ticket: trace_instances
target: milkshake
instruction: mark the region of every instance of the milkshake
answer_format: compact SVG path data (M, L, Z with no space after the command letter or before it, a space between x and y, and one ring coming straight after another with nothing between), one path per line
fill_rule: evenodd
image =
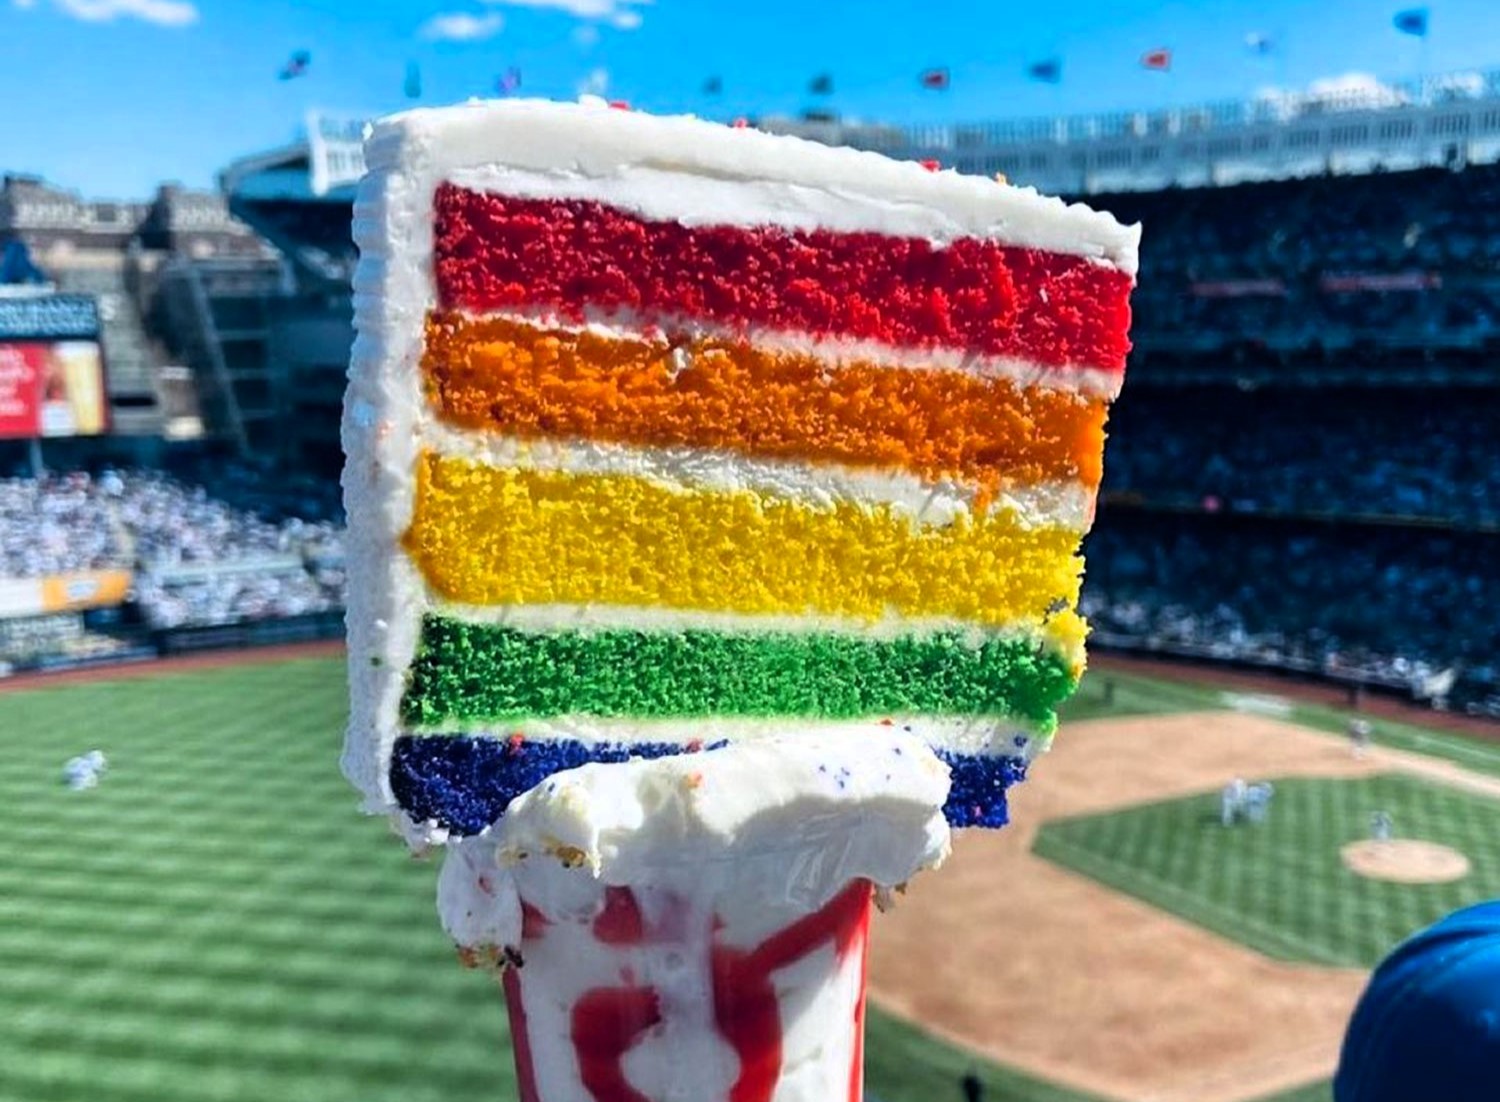
M660 760L589 766L555 776L517 801L495 829L450 849L440 883L440 906L448 931L470 956L501 968L510 1016L522 1102L823 1102L861 1099L865 958L871 905L877 896L945 858L950 842L942 808L948 789L948 770L917 738L893 729L875 740L832 734L775 739Z

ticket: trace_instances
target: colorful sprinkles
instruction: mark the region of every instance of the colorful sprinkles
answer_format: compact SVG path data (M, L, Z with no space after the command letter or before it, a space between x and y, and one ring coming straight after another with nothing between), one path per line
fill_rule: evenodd
M401 806L418 822L432 822L455 834L476 834L500 817L510 802L554 773L594 763L615 763L637 758L657 758L686 752L681 744L656 742L588 743L568 739L526 740L514 752L500 739L470 735L401 736L394 748L390 777L392 788ZM1007 789L1025 778L1026 763L1020 758L965 755L937 751L952 773L950 797L944 812L954 826L1002 827L1008 820ZM709 753L727 744L720 742L703 747Z

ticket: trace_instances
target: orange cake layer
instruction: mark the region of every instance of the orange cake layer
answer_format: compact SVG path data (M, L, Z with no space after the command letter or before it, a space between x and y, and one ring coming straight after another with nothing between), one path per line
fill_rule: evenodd
M647 445L682 445L727 449L747 454L901 468L926 477L964 479L990 494L999 488L1048 481L1076 481L1091 489L1099 484L1106 402L1069 391L936 368L896 368L857 361L831 362L806 353L757 347L742 340L712 337L676 340L541 327L520 320L436 312L428 317L423 365L429 398L445 420L467 429L492 429L523 437L553 436Z

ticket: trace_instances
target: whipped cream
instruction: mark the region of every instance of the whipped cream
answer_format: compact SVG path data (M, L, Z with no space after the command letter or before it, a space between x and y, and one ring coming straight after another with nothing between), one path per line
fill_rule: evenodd
M856 1096L860 1067L865 961L871 895L942 861L949 851L949 828L942 810L948 791L948 770L918 737L894 727L871 733L805 733L661 759L590 765L557 774L514 801L499 824L449 847L438 898L446 930L465 948L493 948L508 965L504 978L512 1029L527 1057L518 1062L522 1095L554 1102L585 1102L617 1094L659 1102L724 1102L745 1096L777 1102L819 1102Z
M712 901L729 917L748 899L751 911L786 908L816 910L854 879L867 879L879 888L892 888L947 858L951 838L942 810L948 791L948 769L919 738L894 726L770 737L698 753L612 764L593 764L557 774L512 802L505 816L485 833L450 846L439 884L439 908L445 929L461 946L516 945L522 932L517 892L546 911L548 903L569 912L601 884L662 887Z

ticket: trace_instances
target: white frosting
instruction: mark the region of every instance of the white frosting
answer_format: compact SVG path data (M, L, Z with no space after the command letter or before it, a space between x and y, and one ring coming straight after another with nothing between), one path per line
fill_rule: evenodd
M1038 645L1058 645L1045 630L1030 622L999 628L984 627L967 621L943 617L904 617L892 614L875 620L822 614L812 617L789 614L763 614L675 608L664 606L544 604L482 606L450 602L432 594L429 599L435 614L477 623L503 625L530 632L552 632L576 630L637 629L645 631L702 630L744 634L817 631L877 640L927 636L941 632L959 635L968 644L976 647L992 639L1019 639ZM1081 661L1083 655L1064 655Z
M635 338L663 334L698 339L743 340L768 351L802 355L818 359L832 372L848 363L866 363L892 369L917 371L932 370L950 371L984 379L1006 380L1021 388L1036 388L1075 394L1087 398L1117 398L1124 377L1122 372L1070 365L1055 366L1015 357L994 355L948 347L916 348L887 345L876 341L818 337L805 333L778 330L756 325L734 328L706 323L702 319L672 315L652 315L649 319L630 309L609 310L585 306L581 321L564 321L552 307L510 307L483 315L571 333L587 332L603 338ZM691 370L692 357L682 348L682 369Z
M423 615L431 606L423 581L398 544L411 519L416 461L423 446L452 439L433 424L419 387L424 318L434 306L432 199L439 181L464 178L529 189L528 194L588 194L685 220L710 219L923 234L942 240L966 233L1081 255L1134 273L1138 229L1121 227L1110 217L1023 190L862 153L685 118L666 118L535 101L512 101L407 113L377 124L366 150L371 172L361 184L354 214L354 235L362 256L354 279L356 336L343 422L350 591L347 615L352 706L342 766L374 812L397 812L386 771L399 727L399 704ZM787 464L739 463L725 456L717 473L698 456L661 449L627 461L670 477L717 479L719 484L781 485L789 492L895 498L928 522L968 509L971 497L956 485L927 486L919 503L913 481L844 469L813 481ZM1063 371L948 352L919 354L845 342L810 342L788 335L764 334L770 342L837 357L857 356L900 367L938 366L1112 395L1119 379L1103 372ZM1072 520L1087 515L1087 500L1075 487L1059 486L1013 495L999 506ZM552 447L557 462L620 466L622 449ZM412 844L443 841L442 831L398 816L400 830ZM504 442L460 445L465 448L509 447Z
M549 917L595 906L596 883L672 889L717 902L726 921L744 911L748 925L735 930L730 943L764 935L754 911L788 907L815 911L856 877L890 888L943 861L950 848L949 828L942 812L949 784L948 769L921 740L892 726L868 731L819 731L740 743L717 751L583 767L558 774L513 801L504 817L487 832L451 846L440 882L439 908L446 930L463 945L519 943L519 912L495 886L505 878Z
M1134 275L1140 227L1122 227L1112 216L981 177L929 171L919 164L787 136L735 129L687 116L665 117L535 100L484 101L442 110L418 109L377 122L365 151L372 170L419 165L439 167L450 178L509 188L512 178L532 196L592 197L584 180L609 180L609 201L663 212L660 217L839 228L945 240L960 236L982 236L1017 245L1092 257ZM748 188L720 190L722 184L741 184Z
M795 500L814 508L830 509L841 502L888 505L920 526L944 527L974 512L975 489L953 480L929 481L901 471L768 459L688 446L651 447L582 440L524 439L460 431L434 421L424 428L424 443L441 454L495 467L641 477L684 491L697 488L728 492L750 491ZM1077 482L1051 482L1009 488L996 495L987 512L1009 512L1023 528L1042 526L1071 529L1082 535L1091 517L1094 494Z
M844 735L880 738L893 727L912 732L932 747L955 753L1016 757L1028 761L1048 745L1049 739L1034 727L1014 718L892 715L888 725L878 720L840 721L774 717L712 716L687 718L605 718L589 716L565 716L508 720L501 723L476 722L437 725L431 731L442 734L465 730L507 736L518 733L527 738L567 739L589 744L644 741L679 745L752 742L768 738L785 737L793 727L800 737Z

